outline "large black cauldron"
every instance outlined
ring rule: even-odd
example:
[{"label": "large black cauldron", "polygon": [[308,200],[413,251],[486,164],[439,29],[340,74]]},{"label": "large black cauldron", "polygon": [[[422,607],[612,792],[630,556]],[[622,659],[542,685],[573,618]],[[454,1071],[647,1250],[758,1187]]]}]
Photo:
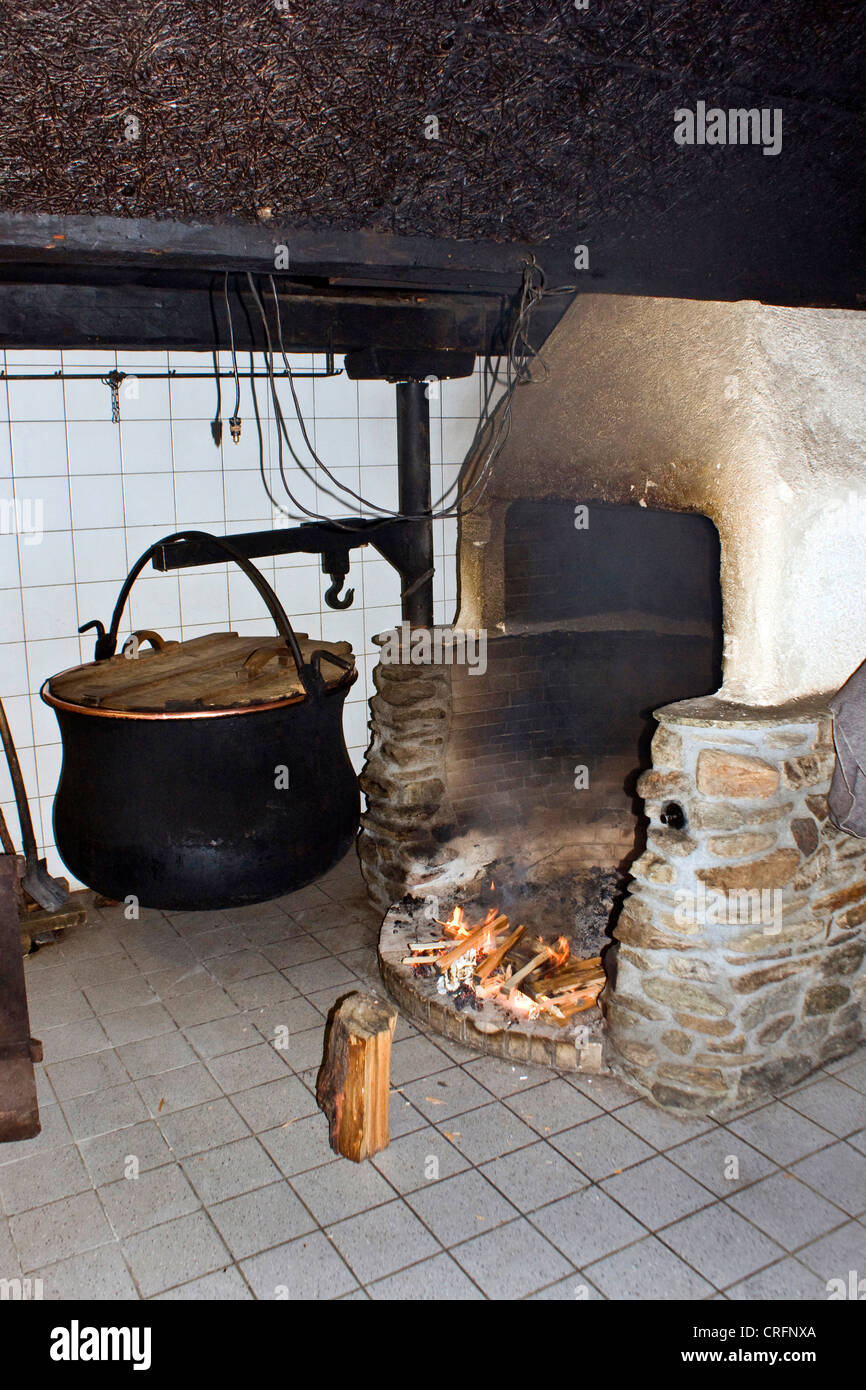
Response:
[{"label": "large black cauldron", "polygon": [[[276,595],[257,570],[227,542],[208,536],[223,546],[255,583],[292,654],[305,694],[236,709],[127,712],[77,705],[54,696],[47,681],[41,697],[55,709],[63,741],[63,766],[54,805],[55,844],[71,873],[99,893],[121,901],[133,895],[142,906],[171,910],[221,909],[266,900],[299,888],[323,873],[345,853],[358,831],[360,793],[342,733],[342,707],[356,673],[351,665],[328,652],[317,652],[304,664],[296,637]],[[120,594],[109,631],[97,639],[97,661],[114,655],[120,618],[132,582],[156,550],[155,545],[138,561]],[[344,668],[336,681],[325,682],[321,668],[325,659]],[[202,538],[205,533],[184,532],[166,539]]]}]

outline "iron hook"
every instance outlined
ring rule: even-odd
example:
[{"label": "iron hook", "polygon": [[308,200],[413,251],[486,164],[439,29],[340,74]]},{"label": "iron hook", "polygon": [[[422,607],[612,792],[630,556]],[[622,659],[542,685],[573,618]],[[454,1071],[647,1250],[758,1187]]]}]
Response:
[{"label": "iron hook", "polygon": [[343,597],[340,597],[340,591],[346,577],[343,573],[332,577],[332,583],[326,591],[324,596],[326,604],[333,609],[344,610],[350,607],[354,598],[354,588],[349,588]]}]

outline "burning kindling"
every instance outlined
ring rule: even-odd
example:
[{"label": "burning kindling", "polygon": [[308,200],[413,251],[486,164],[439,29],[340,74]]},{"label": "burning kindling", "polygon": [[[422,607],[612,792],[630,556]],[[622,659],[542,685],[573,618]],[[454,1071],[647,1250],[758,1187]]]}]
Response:
[{"label": "burning kindling", "polygon": [[438,993],[452,995],[456,1008],[479,1008],[489,999],[516,1018],[545,1018],[563,1026],[576,1014],[593,1006],[606,980],[600,956],[583,959],[572,959],[568,941],[563,937],[547,942],[536,936],[528,937],[522,924],[512,927],[507,916],[492,907],[481,921],[470,923],[463,908],[457,905],[448,921],[436,923],[443,929],[436,939],[409,942],[410,955],[403,958],[403,963],[412,966],[420,978],[436,979]]}]

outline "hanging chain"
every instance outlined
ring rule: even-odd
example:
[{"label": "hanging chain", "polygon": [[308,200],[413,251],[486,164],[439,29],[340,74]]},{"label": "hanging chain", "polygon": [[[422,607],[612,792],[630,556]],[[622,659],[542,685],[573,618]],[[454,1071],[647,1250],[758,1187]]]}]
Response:
[{"label": "hanging chain", "polygon": [[120,423],[120,412],[119,389],[127,374],[115,369],[100,380],[110,388],[111,396],[111,421],[115,424]]}]

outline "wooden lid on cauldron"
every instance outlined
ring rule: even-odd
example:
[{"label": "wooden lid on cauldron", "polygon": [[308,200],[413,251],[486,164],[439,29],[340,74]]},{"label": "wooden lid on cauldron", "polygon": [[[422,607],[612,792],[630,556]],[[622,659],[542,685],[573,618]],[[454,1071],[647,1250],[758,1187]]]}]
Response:
[{"label": "wooden lid on cauldron", "polygon": [[[159,648],[140,647],[134,659],[120,653],[108,659],[71,668],[49,679],[45,689],[51,700],[88,709],[129,713],[196,713],[223,711],[307,698],[291,654],[282,637],[242,637],[232,632],[219,632],[181,642],[158,639]],[[354,679],[354,659],[349,642],[328,643],[298,632],[297,638],[305,665],[316,650],[330,652],[353,664],[351,673],[323,658],[320,670],[327,690]]]}]

